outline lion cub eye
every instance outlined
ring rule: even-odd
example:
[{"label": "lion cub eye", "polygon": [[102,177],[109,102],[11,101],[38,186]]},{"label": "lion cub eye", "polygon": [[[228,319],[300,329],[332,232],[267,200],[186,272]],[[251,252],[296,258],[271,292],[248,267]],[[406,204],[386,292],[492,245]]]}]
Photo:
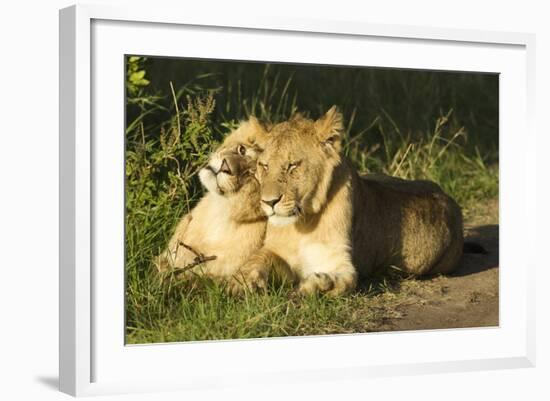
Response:
[{"label": "lion cub eye", "polygon": [[238,145],[237,149],[237,153],[242,156],[245,156],[246,154],[246,147],[242,145]]},{"label": "lion cub eye", "polygon": [[259,167],[260,166],[266,171],[268,170],[268,166],[267,164],[262,162],[258,162]]},{"label": "lion cub eye", "polygon": [[293,163],[289,163],[287,170],[288,173],[292,172],[300,163],[299,162],[295,162]]}]

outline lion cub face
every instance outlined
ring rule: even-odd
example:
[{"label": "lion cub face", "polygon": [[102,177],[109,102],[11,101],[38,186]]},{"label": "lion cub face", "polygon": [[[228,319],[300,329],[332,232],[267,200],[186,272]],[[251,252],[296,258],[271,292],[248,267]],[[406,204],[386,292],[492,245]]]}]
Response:
[{"label": "lion cub face", "polygon": [[298,115],[285,122],[275,125],[271,130],[264,152],[259,156],[257,176],[261,186],[261,204],[263,212],[268,216],[270,224],[279,225],[285,225],[294,223],[302,216],[318,213],[326,202],[327,194],[330,186],[333,170],[341,161],[339,152],[341,147],[342,115],[333,107],[322,117],[317,122]]},{"label": "lion cub face", "polygon": [[207,166],[199,171],[199,177],[201,182],[209,192],[216,193],[223,196],[229,196],[239,191],[239,190],[249,178],[254,176],[258,156],[262,152],[267,136],[266,131],[256,118],[252,117],[248,121],[242,122],[238,128],[227,136],[223,142],[211,156]]}]

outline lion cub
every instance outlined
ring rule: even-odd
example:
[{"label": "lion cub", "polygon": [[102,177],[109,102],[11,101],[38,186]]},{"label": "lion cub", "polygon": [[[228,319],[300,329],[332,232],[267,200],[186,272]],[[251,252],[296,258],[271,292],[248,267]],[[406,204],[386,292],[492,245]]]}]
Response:
[{"label": "lion cub", "polygon": [[263,248],[254,253],[242,269],[242,274],[253,287],[263,287],[272,266],[284,265],[290,269],[299,283],[298,292],[338,295],[352,291],[356,286],[358,276],[371,274],[375,269],[392,265],[412,274],[448,273],[454,270],[462,254],[463,244],[462,213],[456,202],[444,193],[437,184],[427,181],[410,181],[384,176],[373,176],[360,177],[341,154],[341,146],[343,127],[341,114],[333,107],[322,117],[316,121],[299,116],[274,126],[269,135],[265,150],[259,157],[257,175],[261,188],[261,206],[269,221]]},{"label": "lion cub", "polygon": [[158,258],[156,266],[160,272],[170,271],[188,278],[196,274],[204,275],[216,279],[229,279],[252,253],[261,247],[266,227],[266,217],[260,209],[259,185],[254,175],[258,156],[262,151],[266,138],[266,131],[256,118],[252,117],[248,121],[241,123],[239,127],[226,137],[224,141],[211,156],[207,166],[199,171],[199,177],[207,192],[191,212],[182,218],[168,244],[167,248]]}]

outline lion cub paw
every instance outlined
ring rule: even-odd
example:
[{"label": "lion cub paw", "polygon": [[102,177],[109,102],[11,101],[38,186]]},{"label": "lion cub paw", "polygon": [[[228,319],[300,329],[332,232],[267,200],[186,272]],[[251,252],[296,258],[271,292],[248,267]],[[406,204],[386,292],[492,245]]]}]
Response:
[{"label": "lion cub paw", "polygon": [[313,273],[301,281],[298,289],[298,293],[303,295],[320,294],[324,294],[330,296],[337,296],[345,294],[353,290],[355,284],[355,280],[354,276],[346,277],[342,277],[339,275],[332,275],[325,273]]},{"label": "lion cub paw", "polygon": [[233,296],[241,296],[247,293],[267,291],[268,275],[265,271],[258,269],[252,269],[245,271],[240,271],[234,274],[229,280],[226,288],[228,293]]},{"label": "lion cub paw", "polygon": [[297,291],[301,294],[306,295],[321,293],[326,293],[334,288],[334,281],[330,275],[325,273],[313,273],[302,280]]}]

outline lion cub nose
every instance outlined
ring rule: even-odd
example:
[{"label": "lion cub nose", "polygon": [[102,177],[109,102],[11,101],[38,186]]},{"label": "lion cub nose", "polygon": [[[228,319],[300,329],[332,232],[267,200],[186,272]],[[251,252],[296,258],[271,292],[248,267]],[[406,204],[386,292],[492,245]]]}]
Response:
[{"label": "lion cub nose", "polygon": [[268,205],[272,208],[281,200],[282,196],[281,194],[279,197],[268,199],[262,199],[262,202]]},{"label": "lion cub nose", "polygon": [[226,159],[223,159],[221,166],[219,170],[219,172],[221,172],[225,173],[229,175],[232,175],[232,172]]}]

